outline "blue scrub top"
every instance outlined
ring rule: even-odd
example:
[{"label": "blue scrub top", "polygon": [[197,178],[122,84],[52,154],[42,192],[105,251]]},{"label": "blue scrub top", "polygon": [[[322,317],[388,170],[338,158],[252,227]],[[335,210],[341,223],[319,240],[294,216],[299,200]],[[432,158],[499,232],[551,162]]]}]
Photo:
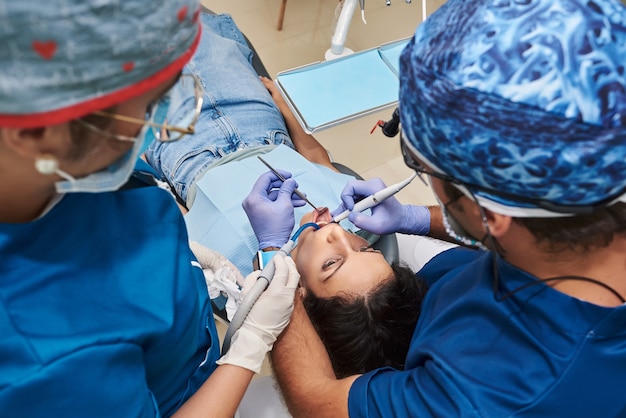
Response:
[{"label": "blue scrub top", "polygon": [[[492,255],[486,252],[455,248],[438,255],[418,273],[432,285],[425,299],[421,315],[407,356],[406,369],[402,372],[387,368],[364,374],[353,383],[349,396],[350,417],[500,417],[509,416],[548,417],[609,417],[626,416],[626,307],[606,308],[575,299],[542,284],[531,286],[502,302],[495,301],[493,292]],[[498,265],[501,291],[506,292],[537,279],[501,260]]]},{"label": "blue scrub top", "polygon": [[170,415],[203,383],[214,369],[219,353],[218,339],[202,271],[190,263],[195,259],[189,248],[184,221],[172,197],[158,187],[141,187],[110,193],[67,195],[41,219],[25,224],[0,224],[0,415],[16,417],[150,417]]}]

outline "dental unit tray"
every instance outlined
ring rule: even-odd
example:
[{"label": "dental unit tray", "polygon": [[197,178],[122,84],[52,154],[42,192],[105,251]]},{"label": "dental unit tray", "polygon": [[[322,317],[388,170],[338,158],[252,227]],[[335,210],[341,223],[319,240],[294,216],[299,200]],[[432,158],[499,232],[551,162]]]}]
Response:
[{"label": "dental unit tray", "polygon": [[275,82],[279,90],[305,131],[311,134],[392,106],[398,102],[399,80],[398,76],[399,58],[401,52],[408,42],[407,38],[329,61],[315,63],[278,73]]}]

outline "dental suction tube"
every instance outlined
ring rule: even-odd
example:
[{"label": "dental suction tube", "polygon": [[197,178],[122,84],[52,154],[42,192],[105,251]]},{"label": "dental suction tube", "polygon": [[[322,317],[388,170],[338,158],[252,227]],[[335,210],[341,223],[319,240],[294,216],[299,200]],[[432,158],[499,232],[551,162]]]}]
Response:
[{"label": "dental suction tube", "polygon": [[[262,270],[255,283],[246,295],[244,299],[240,304],[227,329],[222,347],[222,355],[226,354],[230,347],[231,340],[236,331],[241,327],[252,308],[262,293],[266,290],[274,276],[275,272],[274,257],[273,257]],[[283,252],[287,257],[296,246],[296,241],[301,232],[308,227],[320,228],[316,223],[306,223],[300,227],[290,240],[280,248],[279,252]]]},{"label": "dental suction tube", "polygon": [[393,196],[409,184],[417,176],[417,172],[414,172],[410,177],[400,182],[387,187],[386,188],[372,194],[356,203],[351,211],[346,209],[345,211],[337,215],[333,219],[333,221],[338,223],[347,218],[351,212],[362,212],[375,206],[387,199]]}]

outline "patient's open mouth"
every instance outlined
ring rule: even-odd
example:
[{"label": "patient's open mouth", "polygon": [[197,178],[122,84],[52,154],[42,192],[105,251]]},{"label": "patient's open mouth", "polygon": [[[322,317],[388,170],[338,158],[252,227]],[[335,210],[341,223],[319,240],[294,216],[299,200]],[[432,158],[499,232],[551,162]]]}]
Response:
[{"label": "patient's open mouth", "polygon": [[313,222],[317,223],[320,227],[326,225],[332,221],[332,217],[328,208],[326,207],[321,207],[323,208],[318,208],[318,210],[312,212],[312,222]]}]

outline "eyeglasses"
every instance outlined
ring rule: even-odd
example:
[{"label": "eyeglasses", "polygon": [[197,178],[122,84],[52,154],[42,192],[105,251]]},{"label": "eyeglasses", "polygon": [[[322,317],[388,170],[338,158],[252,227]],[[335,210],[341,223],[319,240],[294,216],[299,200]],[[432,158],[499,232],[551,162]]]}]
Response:
[{"label": "eyeglasses", "polygon": [[[508,193],[491,189],[485,187],[463,182],[451,176],[442,173],[438,173],[427,169],[417,161],[411,154],[405,143],[401,133],[400,138],[400,145],[401,151],[405,164],[410,168],[416,171],[421,180],[426,184],[428,184],[422,175],[424,174],[456,185],[474,195],[482,192],[500,197],[520,207],[538,207],[551,212],[572,215],[581,215],[590,214],[600,207],[609,206],[616,199],[613,197],[592,205],[581,206],[561,205],[540,199],[526,198]],[[620,196],[625,192],[623,191],[617,195]]]},{"label": "eyeglasses", "polygon": [[463,185],[463,183],[451,176],[442,173],[438,173],[427,169],[413,158],[406,145],[403,140],[402,135],[400,137],[400,145],[401,151],[405,165],[414,170],[418,175],[421,181],[426,185],[428,185],[427,179],[423,176],[426,175],[431,176],[450,183],[458,185]]},{"label": "eyeglasses", "polygon": [[[141,119],[102,111],[92,112],[96,115],[120,121],[150,126],[155,139],[161,142],[170,142],[179,140],[187,134],[195,134],[195,124],[199,117],[202,108],[204,91],[196,76],[189,74],[183,74],[171,88],[157,100],[148,106],[145,119]],[[82,119],[75,120],[90,130],[109,135],[119,140],[134,142],[135,138],[108,132]]]}]

